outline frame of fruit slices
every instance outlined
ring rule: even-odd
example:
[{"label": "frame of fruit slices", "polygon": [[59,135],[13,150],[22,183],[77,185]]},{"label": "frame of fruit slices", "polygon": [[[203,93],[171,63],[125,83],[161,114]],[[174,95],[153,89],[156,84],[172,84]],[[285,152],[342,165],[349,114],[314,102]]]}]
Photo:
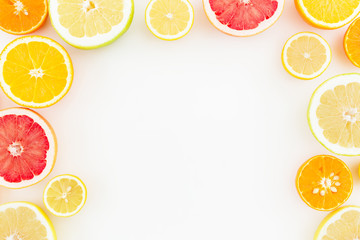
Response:
[{"label": "frame of fruit slices", "polygon": [[[0,152],[3,157],[0,161],[0,185],[12,189],[24,188],[40,182],[48,176],[55,165],[57,152],[57,139],[54,130],[44,117],[29,108],[45,108],[54,105],[68,93],[74,77],[72,61],[65,48],[53,40],[42,36],[29,35],[17,38],[3,49],[0,56],[0,85],[5,94],[20,107],[0,110]],[[63,40],[74,47],[85,49],[91,49],[105,46],[113,42],[129,29],[134,15],[134,0],[87,0],[75,2],[68,0],[0,0],[0,29],[10,34],[20,35],[32,33],[42,27],[49,13],[53,27]],[[319,155],[308,160],[300,167],[296,177],[296,187],[301,198],[310,208],[322,211],[333,211],[323,221],[316,232],[314,239],[340,239],[344,236],[352,236],[359,240],[360,207],[355,206],[339,207],[347,201],[353,191],[353,178],[347,164],[335,156]],[[319,86],[314,92],[309,104],[308,115],[309,126],[315,138],[330,151],[337,155],[360,156],[360,74],[343,74],[330,79]],[[210,23],[217,29],[226,34],[237,37],[245,37],[259,34],[272,26],[279,18],[284,8],[285,0],[203,0],[203,9]],[[352,22],[345,34],[343,44],[346,55],[355,66],[360,67],[360,18],[354,20],[360,10],[360,0],[350,0],[346,6],[340,6],[330,0],[319,0],[315,3],[303,0],[295,0],[295,5],[304,20],[315,27],[326,29],[336,29]],[[332,56],[330,46],[322,36],[309,32],[299,32],[283,43],[282,62],[285,70],[294,77],[305,80],[313,79],[321,75],[329,66]],[[152,34],[162,40],[171,41],[183,38],[190,32],[194,22],[194,9],[189,0],[150,0],[145,11],[145,23]],[[55,228],[44,212],[32,203],[24,202],[14,202],[0,205],[0,227],[7,238],[17,239],[24,235],[30,236],[35,239],[45,235],[49,239],[56,239]],[[85,204],[87,196],[86,186],[80,178],[69,174],[63,174],[49,181],[43,193],[43,201],[50,214],[61,217],[70,217],[79,212]],[[16,222],[17,217],[22,217],[25,223],[34,225],[33,231]],[[6,227],[3,219],[13,224],[13,228]],[[327,6],[325,11],[317,6]],[[353,227],[343,227],[344,222]],[[346,7],[347,12],[338,10]],[[34,219],[39,220],[34,224]]]}]

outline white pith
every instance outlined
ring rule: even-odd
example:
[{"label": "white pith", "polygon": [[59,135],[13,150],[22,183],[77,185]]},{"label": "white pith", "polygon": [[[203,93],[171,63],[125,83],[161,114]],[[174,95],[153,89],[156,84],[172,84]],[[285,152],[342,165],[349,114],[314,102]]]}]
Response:
[{"label": "white pith", "polygon": [[4,180],[4,178],[0,176],[0,185],[5,187],[14,189],[27,187],[32,185],[40,181],[46,177],[51,171],[55,163],[56,149],[56,141],[55,136],[51,129],[45,121],[37,114],[27,109],[23,108],[9,108],[11,109],[0,110],[0,117],[11,114],[18,115],[25,115],[31,118],[41,126],[45,132],[49,142],[49,149],[47,153],[47,157],[46,158],[47,162],[46,166],[40,175],[36,176],[30,180],[24,180],[18,183],[10,183]]},{"label": "white pith", "polygon": [[[78,178],[68,174],[64,174],[56,177],[51,180],[47,185],[44,191],[44,203],[46,207],[50,212],[56,216],[64,217],[68,217],[73,215],[80,211],[81,209],[85,204],[87,196],[87,191],[83,182]],[[64,214],[54,211],[51,207],[47,201],[47,193],[51,187],[53,183],[61,180],[62,179],[68,179],[76,181],[78,185],[82,188],[83,194],[82,202],[79,205],[73,212],[69,212]],[[64,193],[59,197],[65,199],[66,202],[67,194],[68,193]],[[67,189],[68,192],[72,189]]]},{"label": "white pith", "polygon": [[285,0],[277,0],[278,4],[278,6],[273,16],[272,16],[268,19],[260,23],[259,24],[255,29],[245,30],[235,30],[228,27],[228,26],[221,23],[217,20],[215,12],[212,10],[210,5],[209,0],[203,0],[204,10],[210,21],[216,28],[224,32],[233,36],[243,37],[247,36],[251,36],[260,33],[264,31],[270,27],[277,21],[281,14],[283,10],[285,2]]},{"label": "white pith", "polygon": [[[117,25],[112,27],[111,31],[107,33],[103,34],[98,34],[92,37],[85,37],[87,36],[81,38],[75,37],[70,34],[68,29],[61,25],[59,18],[59,15],[57,10],[59,5],[58,0],[49,0],[49,12],[51,19],[52,24],[60,36],[67,42],[72,45],[76,47],[85,48],[91,48],[95,47],[100,46],[115,39],[124,32],[124,31],[131,22],[134,9],[133,2],[132,0],[124,0],[123,18],[121,22]],[[86,5],[88,0],[84,2],[84,10],[86,9]],[[93,2],[94,2],[96,6],[96,1],[91,1]]]},{"label": "white pith", "polygon": [[28,15],[28,13],[24,6],[24,5],[20,0],[16,0],[13,5],[14,5],[15,10],[14,13],[15,15],[19,15],[22,11],[24,14],[24,15]]},{"label": "white pith", "polygon": [[314,187],[312,193],[315,195],[320,194],[320,196],[324,197],[328,191],[330,191],[334,193],[338,191],[338,189],[337,189],[341,184],[339,181],[340,178],[332,172],[329,177],[323,177],[320,181],[319,183],[320,187]]},{"label": "white pith", "polygon": [[339,75],[332,78],[328,80],[323,83],[316,89],[311,98],[308,111],[308,117],[310,128],[319,142],[325,146],[329,150],[336,154],[343,155],[347,155],[351,156],[360,155],[360,148],[356,148],[354,147],[350,148],[342,147],[336,144],[331,143],[324,137],[323,132],[324,131],[319,125],[318,119],[316,115],[316,111],[320,103],[320,99],[324,92],[330,89],[334,89],[337,85],[346,85],[353,82],[357,82],[360,83],[360,74],[352,73],[354,74],[349,74]]},{"label": "white pith", "polygon": [[[73,69],[71,61],[65,49],[60,45],[56,42],[50,39],[44,37],[36,36],[30,36],[26,37],[19,38],[7,45],[1,54],[0,59],[0,83],[5,93],[15,102],[20,105],[28,107],[36,108],[40,108],[49,106],[54,104],[60,100],[68,91],[71,86],[73,77]],[[9,85],[5,81],[3,77],[3,70],[4,64],[7,59],[8,53],[15,47],[20,44],[27,43],[31,42],[42,42],[47,44],[50,46],[55,48],[63,55],[67,69],[68,74],[65,87],[60,94],[56,96],[51,100],[47,102],[43,103],[28,102],[24,101],[16,96],[12,93]],[[30,75],[36,77],[42,77],[44,73],[42,69],[31,69],[29,72]]]},{"label": "white pith", "polygon": [[[323,73],[329,65],[331,61],[332,53],[331,55],[331,50],[329,45],[323,38],[316,34],[309,32],[302,32],[294,35],[287,41],[283,49],[282,58],[283,58],[283,62],[287,70],[297,77],[305,79],[311,79],[316,77]],[[325,53],[327,58],[325,62],[321,68],[317,71],[310,75],[306,75],[301,73],[296,72],[289,64],[287,58],[287,52],[292,42],[293,42],[299,38],[304,36],[309,37],[313,37],[317,39],[325,48],[326,49],[326,53]],[[308,60],[311,56],[310,53],[304,53],[304,57]]]},{"label": "white pith", "polygon": [[[56,240],[56,236],[52,224],[43,211],[38,207],[32,204],[25,202],[9,202],[11,203],[7,203],[0,205],[0,212],[4,212],[8,209],[16,209],[20,207],[25,207],[31,210],[35,213],[36,217],[46,229],[47,234],[46,239],[51,240]],[[23,240],[16,238],[16,235],[20,233],[13,232],[11,236],[8,236],[10,239]],[[29,237],[31,236],[26,236]]]},{"label": "white pith", "polygon": [[[180,0],[187,5],[189,12],[190,17],[186,27],[184,30],[175,35],[165,35],[160,33],[151,25],[151,21],[150,12],[152,8],[153,4],[158,0],[151,0],[149,4],[146,9],[145,17],[146,21],[146,24],[150,31],[156,36],[162,39],[171,40],[179,39],[180,38],[184,36],[189,32],[192,27],[194,20],[194,11],[192,6],[189,2],[188,0]],[[165,16],[170,19],[174,18],[173,17],[173,13],[172,12],[168,12]]]}]

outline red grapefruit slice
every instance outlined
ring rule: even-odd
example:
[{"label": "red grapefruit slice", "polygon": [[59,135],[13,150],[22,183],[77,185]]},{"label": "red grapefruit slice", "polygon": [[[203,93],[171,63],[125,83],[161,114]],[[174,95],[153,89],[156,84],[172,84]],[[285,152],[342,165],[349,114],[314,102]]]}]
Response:
[{"label": "red grapefruit slice", "polygon": [[204,10],[210,22],[219,30],[227,34],[234,36],[251,36],[259,33],[267,29],[275,23],[282,13],[284,6],[284,0],[203,0]]},{"label": "red grapefruit slice", "polygon": [[57,147],[56,138],[54,132],[49,124],[42,116],[31,110],[23,108],[11,108],[0,111],[0,185],[9,188],[23,188],[37,183],[46,177],[51,171],[55,162]]}]

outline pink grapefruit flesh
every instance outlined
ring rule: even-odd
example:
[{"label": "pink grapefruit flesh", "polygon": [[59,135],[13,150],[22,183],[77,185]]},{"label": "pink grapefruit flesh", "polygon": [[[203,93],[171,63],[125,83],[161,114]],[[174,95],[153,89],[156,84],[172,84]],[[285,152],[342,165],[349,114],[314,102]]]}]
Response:
[{"label": "pink grapefruit flesh", "polygon": [[211,23],[217,28],[223,32],[235,36],[250,36],[262,32],[274,24],[281,14],[284,6],[284,0],[203,0],[205,11]]},{"label": "pink grapefruit flesh", "polygon": [[20,188],[32,185],[40,181],[48,175],[52,169],[55,161],[56,149],[56,140],[52,129],[45,119],[36,113],[30,110],[22,108],[13,108],[0,111],[0,185],[11,188]]}]

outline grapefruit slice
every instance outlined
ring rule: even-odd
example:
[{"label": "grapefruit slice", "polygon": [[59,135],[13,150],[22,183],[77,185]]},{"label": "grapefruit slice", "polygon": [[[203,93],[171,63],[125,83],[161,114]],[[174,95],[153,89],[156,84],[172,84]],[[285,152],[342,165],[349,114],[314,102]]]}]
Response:
[{"label": "grapefruit slice", "polygon": [[27,187],[37,183],[45,178],[51,171],[55,162],[57,147],[55,134],[51,127],[45,119],[35,112],[31,110],[23,108],[11,108],[0,111],[0,186],[17,189]]},{"label": "grapefruit slice", "polygon": [[274,24],[280,16],[284,7],[284,0],[203,0],[204,10],[210,22],[219,30],[227,34],[234,36],[251,36],[264,31]]}]

